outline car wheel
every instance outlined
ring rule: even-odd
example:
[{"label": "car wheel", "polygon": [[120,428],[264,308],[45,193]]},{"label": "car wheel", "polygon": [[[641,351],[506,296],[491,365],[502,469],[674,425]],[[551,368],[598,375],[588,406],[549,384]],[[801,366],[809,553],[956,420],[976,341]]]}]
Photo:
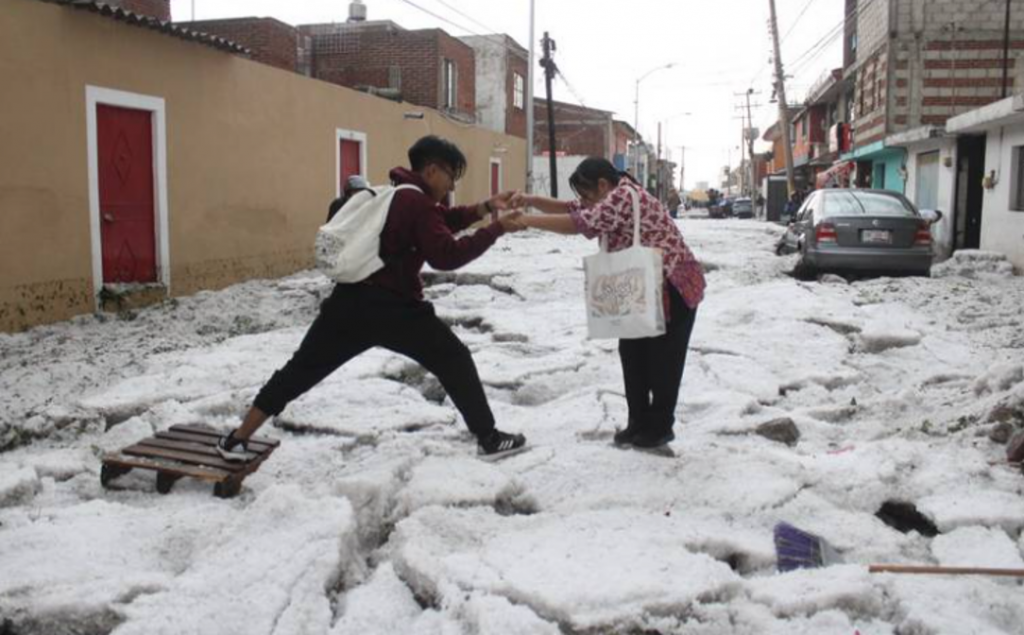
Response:
[{"label": "car wheel", "polygon": [[795,278],[801,281],[811,281],[816,278],[817,272],[813,266],[807,263],[805,254],[801,248],[799,259],[794,267],[793,274]]}]

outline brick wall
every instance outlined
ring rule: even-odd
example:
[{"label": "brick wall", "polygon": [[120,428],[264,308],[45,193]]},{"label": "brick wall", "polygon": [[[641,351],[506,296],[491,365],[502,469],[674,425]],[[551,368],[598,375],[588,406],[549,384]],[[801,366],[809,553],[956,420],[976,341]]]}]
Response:
[{"label": "brick wall", "polygon": [[[556,151],[575,156],[595,156],[613,160],[609,155],[613,143],[612,134],[612,114],[557,102],[554,105],[555,115]],[[550,149],[547,108],[546,102],[539,98],[535,102],[535,154],[547,153]]]},{"label": "brick wall", "polygon": [[[881,139],[888,135],[924,125],[942,126],[951,117],[999,100],[1003,92],[1003,34],[1006,3],[1002,0],[859,0],[861,10],[857,20],[859,43],[856,59],[845,72],[855,85],[854,146],[860,147]],[[1024,12],[1017,8],[1011,14],[1011,44],[1008,66],[1007,95],[1019,91],[1024,82]]]},{"label": "brick wall", "polygon": [[[457,69],[456,76],[457,80],[456,103],[456,110],[461,113],[472,115],[475,121],[476,99],[475,87],[476,79],[475,54],[471,47],[441,30],[433,31],[438,39],[439,54],[442,58],[454,61]],[[439,102],[442,98],[441,73],[439,73]]]},{"label": "brick wall", "polygon": [[294,72],[298,70],[299,31],[292,26],[271,18],[240,18],[234,19],[189,22],[180,24],[185,27],[226,38],[252,50],[252,60]]},{"label": "brick wall", "polygon": [[153,17],[166,22],[171,21],[170,0],[104,0],[109,4],[137,14]]},{"label": "brick wall", "polygon": [[[527,112],[525,108],[527,97],[527,86],[529,65],[527,59],[509,52],[508,56],[507,91],[507,112],[505,133],[510,135],[525,138],[527,134]],[[516,73],[523,78],[523,108],[514,108],[514,102],[515,88],[514,79]]]},{"label": "brick wall", "polygon": [[442,104],[442,58],[447,57],[456,61],[458,84],[457,96],[458,110],[475,118],[475,61],[472,49],[440,30],[432,29],[408,31],[391,24],[376,25],[361,25],[355,28],[339,25],[333,31],[329,28],[299,27],[303,32],[311,35],[313,42],[312,75],[318,79],[349,87],[370,86],[380,88],[392,87],[393,80],[400,86],[403,100],[417,105],[440,109]]}]

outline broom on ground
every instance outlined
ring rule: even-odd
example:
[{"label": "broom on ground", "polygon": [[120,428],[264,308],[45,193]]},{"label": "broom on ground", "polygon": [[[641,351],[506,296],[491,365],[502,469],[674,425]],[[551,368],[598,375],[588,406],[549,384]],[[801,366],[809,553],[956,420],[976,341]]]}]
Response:
[{"label": "broom on ground", "polygon": [[[816,568],[843,562],[838,552],[823,538],[797,528],[785,522],[779,522],[774,529],[774,537],[777,559],[777,568],[780,573],[802,568]],[[1024,577],[1024,569],[1014,569],[971,567],[951,567],[920,565],[874,564],[868,566],[869,573],[927,574],[936,575],[981,575],[1011,577]]]}]

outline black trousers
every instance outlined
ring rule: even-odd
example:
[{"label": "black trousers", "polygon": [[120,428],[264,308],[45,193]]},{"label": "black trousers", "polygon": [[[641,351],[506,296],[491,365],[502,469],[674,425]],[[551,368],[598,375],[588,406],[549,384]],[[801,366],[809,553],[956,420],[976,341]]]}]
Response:
[{"label": "black trousers", "polygon": [[637,432],[658,436],[671,430],[675,420],[674,415],[691,335],[697,310],[688,307],[676,289],[666,280],[670,298],[670,317],[665,334],[657,337],[619,340],[619,351],[622,367],[629,414],[629,428]]},{"label": "black trousers", "polygon": [[277,415],[291,402],[312,388],[345,363],[372,347],[379,346],[410,358],[436,376],[464,418],[470,431],[478,436],[493,431],[495,423],[470,351],[436,315],[429,302],[404,299],[387,290],[367,284],[337,284],[332,294],[321,306],[319,314],[306,334],[299,348],[284,367],[275,372],[256,397],[254,405],[268,415]]}]

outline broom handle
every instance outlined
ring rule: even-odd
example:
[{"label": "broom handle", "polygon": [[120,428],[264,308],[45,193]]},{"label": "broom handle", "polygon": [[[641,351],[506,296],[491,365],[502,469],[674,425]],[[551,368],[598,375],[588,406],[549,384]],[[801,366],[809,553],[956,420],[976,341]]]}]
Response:
[{"label": "broom handle", "polygon": [[983,568],[965,567],[953,567],[906,565],[873,564],[869,566],[869,573],[884,573],[929,574],[972,575],[983,575],[1017,577],[1024,577],[1024,569]]}]

